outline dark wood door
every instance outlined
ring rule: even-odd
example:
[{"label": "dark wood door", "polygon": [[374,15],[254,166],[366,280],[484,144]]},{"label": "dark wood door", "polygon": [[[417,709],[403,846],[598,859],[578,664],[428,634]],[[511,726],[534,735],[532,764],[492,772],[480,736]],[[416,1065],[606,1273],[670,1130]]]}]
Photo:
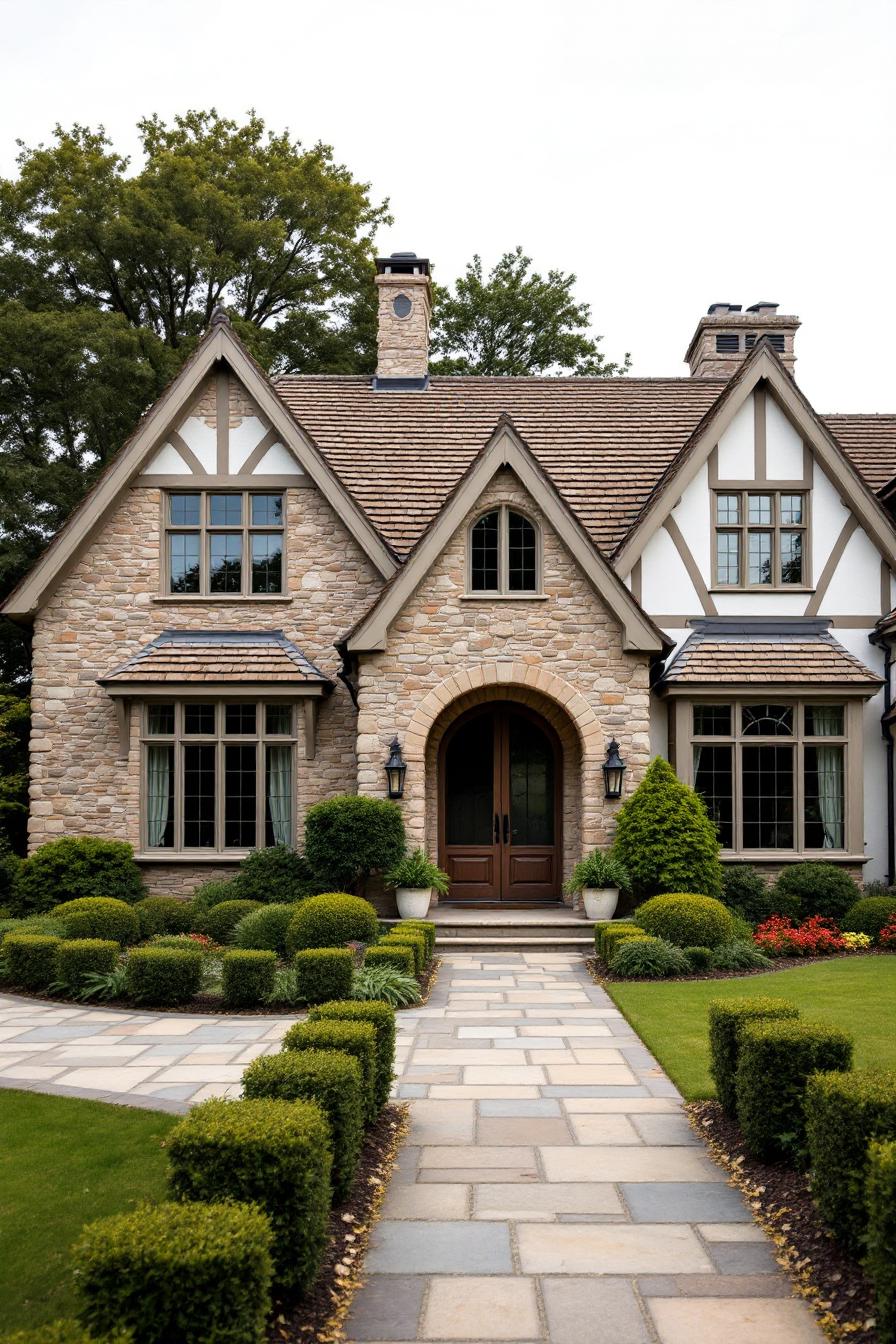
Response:
[{"label": "dark wood door", "polygon": [[479,902],[546,902],[559,900],[560,855],[560,745],[545,721],[522,707],[501,704],[474,710],[461,717],[446,733],[440,756],[440,861],[452,881],[447,900]]}]

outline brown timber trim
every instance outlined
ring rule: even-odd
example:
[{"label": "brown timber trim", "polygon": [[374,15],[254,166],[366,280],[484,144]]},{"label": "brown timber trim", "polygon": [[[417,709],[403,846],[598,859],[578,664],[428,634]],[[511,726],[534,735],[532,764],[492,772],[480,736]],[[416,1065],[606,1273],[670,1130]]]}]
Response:
[{"label": "brown timber trim", "polygon": [[248,475],[209,475],[201,473],[197,475],[161,475],[146,474],[138,476],[133,483],[134,487],[169,489],[181,489],[187,491],[205,490],[248,489],[266,490],[271,488],[286,489],[312,487],[313,481],[306,474],[289,477],[270,474]]},{"label": "brown timber trim", "polygon": [[817,582],[815,592],[805,608],[805,616],[814,616],[818,614],[819,609],[850,539],[858,526],[858,520],[854,514],[850,514],[840,531]]},{"label": "brown timber trim", "polygon": [[872,698],[882,686],[882,679],[877,678],[876,683],[868,682],[781,683],[770,680],[754,682],[722,683],[717,681],[702,683],[694,681],[669,683],[658,687],[658,693],[665,697],[677,700],[712,700],[749,699],[760,701],[773,694],[789,700],[820,699],[826,700],[837,699],[860,700]]},{"label": "brown timber trim", "polygon": [[173,678],[163,682],[120,682],[96,679],[110,698],[185,700],[189,698],[204,699],[236,699],[251,698],[258,699],[320,697],[332,688],[330,683],[281,681],[276,683],[228,681],[179,681]]},{"label": "brown timber trim", "polygon": [[766,397],[764,387],[761,383],[755,387],[753,394],[754,424],[754,474],[757,481],[765,479],[767,475],[767,441],[766,418]]},{"label": "brown timber trim", "polygon": [[317,718],[318,706],[318,701],[310,697],[305,697],[303,705],[304,749],[305,760],[315,760],[316,750]]},{"label": "brown timber trim", "polygon": [[227,369],[219,368],[216,375],[216,414],[217,470],[219,474],[227,474],[229,470],[229,378]]},{"label": "brown timber trim", "polygon": [[631,591],[637,602],[642,603],[642,561],[640,557],[636,562],[631,573]]},{"label": "brown timber trim", "polygon": [[707,588],[702,575],[677,523],[670,515],[664,522],[663,526],[675,546],[691,580],[698,598],[701,602],[704,615],[714,616],[718,614],[716,606]]},{"label": "brown timber trim", "polygon": [[892,607],[891,590],[891,570],[885,559],[881,558],[881,575],[880,579],[881,587],[880,597],[881,615],[885,616],[888,615]]},{"label": "brown timber trim", "polygon": [[168,436],[168,441],[174,448],[188,466],[193,474],[203,474],[205,469],[199,460],[177,430],[172,430]]},{"label": "brown timber trim", "polygon": [[[823,619],[830,621],[833,628],[850,629],[864,629],[873,630],[880,618],[876,613],[872,615],[859,615],[831,616],[825,615]],[[652,619],[663,629],[684,629],[694,620],[702,619],[705,613],[693,612],[688,614],[666,614],[652,615]],[[722,593],[734,593],[742,591],[734,589],[722,589]],[[731,619],[737,619],[737,613],[722,613]],[[776,592],[785,591],[806,591],[801,589],[767,590]],[[795,616],[793,620],[798,621],[801,617]],[[760,590],[754,589],[749,591],[754,592]]]},{"label": "brown timber trim", "polygon": [[254,469],[261,461],[267,452],[275,443],[279,442],[279,434],[272,428],[267,431],[263,437],[240,467],[240,472],[251,475]]}]

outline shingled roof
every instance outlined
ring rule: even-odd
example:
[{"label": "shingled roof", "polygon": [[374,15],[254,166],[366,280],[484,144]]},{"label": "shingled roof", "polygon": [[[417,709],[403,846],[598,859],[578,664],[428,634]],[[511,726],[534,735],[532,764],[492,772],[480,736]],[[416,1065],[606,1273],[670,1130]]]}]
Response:
[{"label": "shingled roof", "polygon": [[836,640],[830,633],[828,620],[816,619],[708,618],[691,622],[692,632],[667,667],[660,688],[683,684],[703,687],[747,684],[768,685],[813,685],[837,687],[864,686],[871,695],[882,683],[881,679]]},{"label": "shingled roof", "polygon": [[331,686],[331,681],[280,631],[199,631],[167,630],[106,676],[97,679],[99,684],[105,686],[133,683],[269,683],[273,685],[303,683]]},{"label": "shingled roof", "polygon": [[875,492],[881,492],[896,478],[896,415],[886,414],[841,415],[822,415],[823,421],[862,476]]}]

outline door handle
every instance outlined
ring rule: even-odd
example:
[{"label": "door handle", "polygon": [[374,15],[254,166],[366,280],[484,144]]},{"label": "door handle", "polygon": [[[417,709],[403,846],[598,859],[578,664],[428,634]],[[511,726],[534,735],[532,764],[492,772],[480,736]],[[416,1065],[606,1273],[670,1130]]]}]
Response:
[{"label": "door handle", "polygon": [[500,826],[498,813],[494,813],[494,843],[497,844],[500,842]]},{"label": "door handle", "polygon": [[503,816],[503,841],[505,845],[509,843],[509,816],[507,812]]}]

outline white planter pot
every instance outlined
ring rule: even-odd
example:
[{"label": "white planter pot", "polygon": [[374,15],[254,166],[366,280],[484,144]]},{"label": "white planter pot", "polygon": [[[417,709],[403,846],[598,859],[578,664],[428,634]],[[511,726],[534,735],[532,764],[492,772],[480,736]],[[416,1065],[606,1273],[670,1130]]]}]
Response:
[{"label": "white planter pot", "polygon": [[615,912],[619,896],[619,889],[614,887],[600,889],[594,888],[583,888],[582,895],[586,917],[590,920],[597,921],[608,920],[612,918]]},{"label": "white planter pot", "polygon": [[428,888],[421,889],[415,888],[397,887],[395,892],[399,916],[403,919],[422,919],[427,915],[431,899],[432,889]]}]

